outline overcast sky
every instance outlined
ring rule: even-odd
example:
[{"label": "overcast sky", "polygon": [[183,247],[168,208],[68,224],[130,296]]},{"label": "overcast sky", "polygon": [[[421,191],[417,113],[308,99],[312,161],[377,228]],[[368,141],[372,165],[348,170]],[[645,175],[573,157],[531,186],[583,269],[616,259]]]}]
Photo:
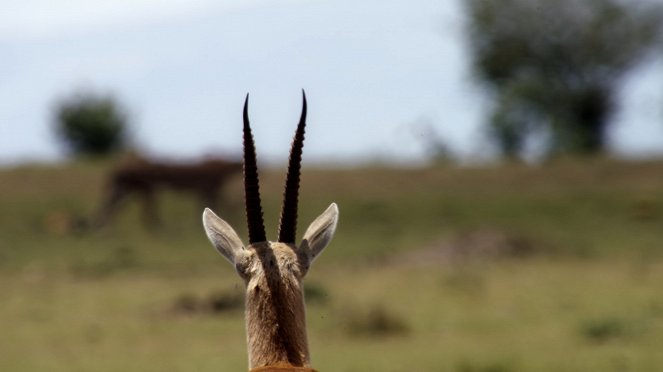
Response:
[{"label": "overcast sky", "polygon": [[[306,89],[309,105],[308,133],[304,159],[309,162],[352,162],[381,159],[410,163],[425,162],[426,122],[464,159],[490,154],[481,124],[489,103],[471,79],[465,46],[463,16],[459,1],[425,0],[394,1],[352,0],[319,1],[205,0],[125,0],[103,1],[77,0],[22,0],[3,4],[0,20],[0,164],[26,160],[48,161],[62,157],[52,129],[51,110],[57,98],[82,88],[114,93],[131,111],[131,127],[139,147],[152,156],[193,158],[207,154],[239,152],[241,144],[241,111],[245,93],[251,92],[250,111],[260,161],[275,163],[285,160],[301,107],[301,88]],[[634,155],[663,152],[663,66],[659,60],[646,65],[629,79],[621,95],[619,111],[611,139],[613,149],[618,153]]]}]

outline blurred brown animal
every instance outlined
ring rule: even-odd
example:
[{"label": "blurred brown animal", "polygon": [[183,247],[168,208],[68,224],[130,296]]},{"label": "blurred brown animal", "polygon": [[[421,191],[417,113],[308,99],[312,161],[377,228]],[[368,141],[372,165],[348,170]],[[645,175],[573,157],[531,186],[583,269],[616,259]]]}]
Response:
[{"label": "blurred brown animal", "polygon": [[155,197],[157,190],[167,188],[192,193],[197,195],[203,207],[216,207],[219,200],[219,195],[222,188],[232,176],[241,171],[243,163],[222,159],[208,159],[200,162],[190,163],[178,163],[158,162],[137,158],[123,163],[111,172],[108,179],[102,205],[93,220],[93,226],[100,227],[107,224],[116,213],[121,202],[131,195],[135,195],[142,199],[144,221],[147,226],[154,227],[160,224]]}]

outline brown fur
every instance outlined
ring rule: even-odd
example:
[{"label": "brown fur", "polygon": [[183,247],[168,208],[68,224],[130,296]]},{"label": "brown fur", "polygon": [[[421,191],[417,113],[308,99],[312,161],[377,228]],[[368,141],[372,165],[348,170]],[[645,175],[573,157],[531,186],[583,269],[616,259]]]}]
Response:
[{"label": "brown fur", "polygon": [[138,158],[124,163],[113,170],[109,175],[103,202],[93,221],[94,225],[98,227],[105,225],[117,211],[121,202],[131,195],[135,195],[142,199],[143,207],[144,222],[150,226],[156,226],[160,222],[157,210],[155,196],[158,190],[166,188],[192,193],[197,195],[204,207],[215,207],[218,202],[220,189],[233,175],[239,173],[242,168],[242,163],[220,159],[211,159],[200,162],[184,164],[163,162],[156,162]]},{"label": "brown fur", "polygon": [[283,364],[281,365],[275,365],[255,368],[250,370],[250,372],[317,372],[317,370],[311,368],[305,367],[296,367]]},{"label": "brown fur", "polygon": [[261,242],[248,247],[249,256],[246,262],[250,277],[246,281],[246,316],[250,365],[255,366],[271,365],[280,362],[287,362],[294,366],[309,366],[310,362],[306,332],[304,298],[302,280],[305,270],[297,254],[295,246],[281,243]]}]

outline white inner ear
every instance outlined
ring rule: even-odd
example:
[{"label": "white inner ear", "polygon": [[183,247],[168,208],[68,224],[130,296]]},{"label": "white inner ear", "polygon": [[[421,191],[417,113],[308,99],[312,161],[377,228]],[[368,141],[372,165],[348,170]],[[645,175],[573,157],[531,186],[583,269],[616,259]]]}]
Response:
[{"label": "white inner ear", "polygon": [[302,248],[308,250],[311,263],[329,243],[333,237],[337,226],[339,210],[336,204],[332,203],[324,212],[313,221],[306,231],[301,246]]},{"label": "white inner ear", "polygon": [[208,238],[215,248],[229,261],[234,264],[239,256],[243,253],[244,246],[238,235],[230,225],[218,216],[210,209],[206,208],[203,214],[203,225]]}]

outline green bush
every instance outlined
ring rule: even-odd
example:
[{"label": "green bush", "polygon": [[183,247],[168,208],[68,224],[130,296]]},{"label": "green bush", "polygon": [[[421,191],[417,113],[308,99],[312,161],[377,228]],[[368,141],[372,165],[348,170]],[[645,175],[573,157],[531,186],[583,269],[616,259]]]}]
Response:
[{"label": "green bush", "polygon": [[126,146],[127,142],[126,130],[128,119],[126,111],[117,100],[110,95],[104,95],[96,93],[79,91],[61,100],[57,103],[54,111],[56,130],[57,135],[69,153],[75,156],[85,155],[90,156],[101,156],[110,154],[122,149]]}]

